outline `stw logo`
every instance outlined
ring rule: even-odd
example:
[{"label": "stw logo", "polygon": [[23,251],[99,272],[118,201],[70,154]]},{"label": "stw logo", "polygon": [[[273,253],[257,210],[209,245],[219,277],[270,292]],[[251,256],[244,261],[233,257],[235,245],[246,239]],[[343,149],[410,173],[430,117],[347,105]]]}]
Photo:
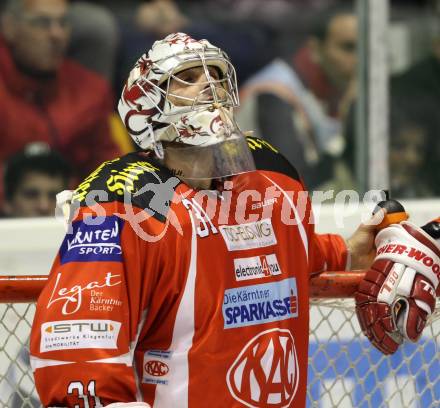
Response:
[{"label": "stw logo", "polygon": [[230,391],[233,397],[248,407],[255,408],[259,407],[274,408],[280,408],[289,407],[297,390],[299,377],[298,368],[298,360],[293,337],[290,331],[281,329],[272,329],[263,332],[254,337],[243,349],[228,371],[226,380]]},{"label": "stw logo", "polygon": [[147,362],[146,362],[144,367],[147,374],[152,375],[150,376],[158,377],[165,376],[169,371],[169,367],[164,363],[160,361],[156,360],[151,360]]}]

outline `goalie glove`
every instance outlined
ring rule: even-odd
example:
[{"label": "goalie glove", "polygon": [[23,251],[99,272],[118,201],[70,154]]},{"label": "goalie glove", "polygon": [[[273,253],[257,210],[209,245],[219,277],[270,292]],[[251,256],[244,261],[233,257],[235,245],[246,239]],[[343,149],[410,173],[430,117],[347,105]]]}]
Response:
[{"label": "goalie glove", "polygon": [[395,352],[404,339],[414,342],[419,339],[426,324],[427,320],[434,310],[436,301],[436,291],[439,284],[440,270],[440,218],[421,228],[405,221],[400,224],[394,224],[380,231],[377,235],[375,241],[377,249],[377,255],[370,269],[361,283],[355,296],[357,316],[362,330],[375,347],[385,354],[391,354]]}]

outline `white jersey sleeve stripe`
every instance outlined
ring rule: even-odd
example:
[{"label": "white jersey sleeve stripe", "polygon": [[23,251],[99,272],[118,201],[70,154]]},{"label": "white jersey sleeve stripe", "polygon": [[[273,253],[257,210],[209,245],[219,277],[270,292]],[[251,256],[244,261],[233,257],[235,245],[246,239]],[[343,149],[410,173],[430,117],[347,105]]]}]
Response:
[{"label": "white jersey sleeve stripe", "polygon": [[75,362],[46,359],[41,359],[36,357],[30,356],[30,362],[32,370],[34,373],[37,369],[41,368],[61,365],[74,364]]},{"label": "white jersey sleeve stripe", "polygon": [[263,175],[263,176],[279,189],[287,200],[291,207],[295,215],[296,220],[298,220],[297,224],[299,232],[301,237],[305,252],[307,261],[308,261],[308,241],[307,234],[305,230],[304,225],[301,223],[305,220],[301,220],[301,219],[295,206],[288,194],[274,181],[270,178],[264,174]]}]

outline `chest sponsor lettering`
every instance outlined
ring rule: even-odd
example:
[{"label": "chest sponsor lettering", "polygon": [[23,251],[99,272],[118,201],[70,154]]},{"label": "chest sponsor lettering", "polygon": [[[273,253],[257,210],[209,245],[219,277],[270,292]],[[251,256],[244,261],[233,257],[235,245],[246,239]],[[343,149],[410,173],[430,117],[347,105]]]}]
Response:
[{"label": "chest sponsor lettering", "polygon": [[239,327],[255,325],[298,317],[298,308],[297,287],[295,278],[290,278],[281,281],[229,289],[225,291],[222,309],[225,329],[230,329]]},{"label": "chest sponsor lettering", "polygon": [[87,224],[88,219],[72,222],[72,234],[66,235],[60,250],[60,260],[62,265],[68,262],[115,261],[122,262],[122,254],[120,242],[120,236],[124,221],[115,216],[104,217],[93,219],[94,225]]},{"label": "chest sponsor lettering", "polygon": [[241,225],[221,226],[219,228],[227,247],[229,251],[233,251],[258,248],[276,245],[277,241],[273,227],[270,219],[266,219]]},{"label": "chest sponsor lettering", "polygon": [[236,280],[240,281],[252,279],[262,278],[279,275],[282,273],[277,258],[275,254],[269,254],[271,255],[266,255],[244,258],[234,259],[234,272]]}]

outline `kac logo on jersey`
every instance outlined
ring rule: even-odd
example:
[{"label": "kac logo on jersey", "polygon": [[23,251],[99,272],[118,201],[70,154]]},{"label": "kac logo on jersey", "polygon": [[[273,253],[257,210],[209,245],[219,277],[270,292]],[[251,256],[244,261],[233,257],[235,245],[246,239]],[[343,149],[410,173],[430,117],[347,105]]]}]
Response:
[{"label": "kac logo on jersey", "polygon": [[164,350],[149,350],[144,353],[143,368],[143,376],[142,383],[168,385],[168,376],[170,369],[170,360],[172,355],[172,351]]},{"label": "kac logo on jersey", "polygon": [[253,408],[259,407],[282,408],[290,407],[298,387],[299,377],[298,359],[293,337],[289,330],[275,328],[260,333],[247,343],[229,369],[226,378],[229,391],[234,398],[246,406]]},{"label": "kac logo on jersey", "polygon": [[224,300],[222,308],[224,321],[224,328],[228,329],[290,319],[298,316],[297,293],[296,278],[290,278],[281,281],[230,289],[226,290],[224,294]]},{"label": "kac logo on jersey", "polygon": [[219,228],[227,247],[229,251],[233,251],[257,248],[265,247],[278,244],[270,219],[263,219],[263,220],[240,225],[220,226]]},{"label": "kac logo on jersey", "polygon": [[72,235],[67,235],[63,242],[60,251],[60,255],[61,265],[70,262],[111,261],[122,262],[122,254],[120,242],[120,234],[124,221],[116,216],[96,218],[93,225],[87,223],[87,219],[73,222],[72,225]]},{"label": "kac logo on jersey", "polygon": [[263,278],[271,276],[280,275],[281,271],[277,258],[275,254],[269,254],[271,255],[266,255],[244,258],[234,259],[234,269],[236,280],[240,281],[252,279]]},{"label": "kac logo on jersey", "polygon": [[169,366],[161,361],[155,360],[150,360],[145,363],[144,369],[145,367],[145,372],[152,376],[157,377],[162,377],[166,375],[169,371]]}]

